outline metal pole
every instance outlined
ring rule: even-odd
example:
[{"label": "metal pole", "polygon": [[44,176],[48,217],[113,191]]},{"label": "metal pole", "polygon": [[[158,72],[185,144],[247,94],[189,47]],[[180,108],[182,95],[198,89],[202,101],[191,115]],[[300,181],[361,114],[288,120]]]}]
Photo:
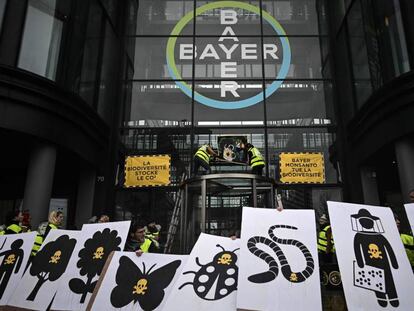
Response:
[{"label": "metal pole", "polygon": [[270,198],[271,206],[274,210],[275,206],[275,198],[274,187],[272,183],[271,186],[271,191],[270,193],[271,197]]},{"label": "metal pole", "polygon": [[253,207],[257,207],[257,193],[256,184],[256,180],[254,177],[252,180],[253,196]]},{"label": "metal pole", "polygon": [[188,244],[188,237],[187,233],[188,227],[188,212],[189,214],[188,208],[189,204],[188,203],[189,199],[188,184],[186,184],[185,187],[185,197],[184,214],[184,218],[183,237],[183,250],[186,250],[186,248]]},{"label": "metal pole", "polygon": [[203,179],[201,183],[201,188],[202,186],[201,193],[202,198],[201,211],[201,232],[205,233],[206,223],[206,179]]}]

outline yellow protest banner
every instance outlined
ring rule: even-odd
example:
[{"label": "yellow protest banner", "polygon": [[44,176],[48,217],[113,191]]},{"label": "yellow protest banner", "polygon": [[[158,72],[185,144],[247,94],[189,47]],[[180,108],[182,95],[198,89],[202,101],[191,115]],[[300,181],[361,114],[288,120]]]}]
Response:
[{"label": "yellow protest banner", "polygon": [[170,184],[170,155],[155,155],[153,156],[135,156],[127,157],[125,161],[125,180],[124,187],[137,187],[160,186],[165,186]]},{"label": "yellow protest banner", "polygon": [[279,163],[280,169],[280,182],[288,184],[289,183],[325,183],[324,162],[323,153],[280,153],[280,159]]}]

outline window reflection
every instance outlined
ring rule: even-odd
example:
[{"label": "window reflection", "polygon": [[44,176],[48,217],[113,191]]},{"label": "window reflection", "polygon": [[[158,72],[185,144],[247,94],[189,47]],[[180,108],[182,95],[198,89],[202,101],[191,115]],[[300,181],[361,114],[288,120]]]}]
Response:
[{"label": "window reflection", "polygon": [[[185,15],[193,10],[193,0],[139,0],[139,9],[137,19],[137,24],[136,33],[128,33],[128,35],[169,35],[177,22]],[[190,22],[188,26],[184,29],[182,34],[187,35],[192,35],[193,31],[192,22]]]},{"label": "window reflection", "polygon": [[7,1],[8,0],[0,0],[0,32],[2,27],[3,21],[4,13]]},{"label": "window reflection", "polygon": [[364,35],[364,26],[362,18],[361,7],[360,2],[355,2],[351,8],[348,18],[348,26],[349,40],[352,62],[355,93],[358,105],[361,106],[369,96],[371,94],[372,90],[370,71],[366,43]]},{"label": "window reflection", "polygon": [[28,6],[22,41],[18,63],[18,67],[32,72],[55,81],[59,56],[64,18],[57,9],[56,0],[30,0]]}]

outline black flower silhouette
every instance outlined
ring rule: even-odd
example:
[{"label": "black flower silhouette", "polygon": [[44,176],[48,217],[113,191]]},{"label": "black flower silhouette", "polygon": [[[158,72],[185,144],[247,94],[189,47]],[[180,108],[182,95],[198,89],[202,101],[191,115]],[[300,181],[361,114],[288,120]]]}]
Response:
[{"label": "black flower silhouette", "polygon": [[34,300],[41,286],[47,281],[54,281],[60,278],[64,272],[65,272],[76,243],[76,239],[70,239],[68,235],[62,235],[54,241],[48,242],[35,257],[29,271],[32,276],[35,276],[39,279],[29,296],[28,295],[27,300],[32,301]]},{"label": "black flower silhouette", "polygon": [[84,245],[84,248],[79,251],[79,260],[76,267],[80,268],[80,275],[88,277],[86,283],[81,279],[77,278],[71,279],[69,283],[69,287],[74,293],[82,295],[80,302],[84,303],[88,292],[92,293],[96,285],[97,281],[92,282],[93,278],[100,275],[105,264],[107,258],[111,252],[120,250],[121,239],[116,230],[110,230],[109,228],[105,228],[102,232],[99,231],[94,233],[93,237],[87,240]]}]

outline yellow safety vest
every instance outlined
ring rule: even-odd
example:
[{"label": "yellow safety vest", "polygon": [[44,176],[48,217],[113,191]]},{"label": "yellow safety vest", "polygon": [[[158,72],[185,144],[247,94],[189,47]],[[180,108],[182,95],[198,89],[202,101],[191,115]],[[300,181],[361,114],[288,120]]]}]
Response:
[{"label": "yellow safety vest", "polygon": [[11,231],[16,234],[21,233],[22,229],[19,225],[16,224],[13,224],[9,225],[6,229],[6,233],[8,230]]},{"label": "yellow safety vest", "polygon": [[51,229],[57,229],[59,228],[55,225],[51,223],[50,223],[47,225],[51,227]]},{"label": "yellow safety vest", "polygon": [[252,156],[249,164],[252,168],[258,166],[264,166],[265,164],[264,159],[259,150],[255,147],[251,147],[248,151],[248,152],[252,152]]},{"label": "yellow safety vest", "polygon": [[414,266],[414,240],[413,236],[405,234],[400,234],[400,237],[404,245],[404,247],[411,265]]},{"label": "yellow safety vest", "polygon": [[35,238],[35,240],[34,244],[32,248],[31,256],[36,256],[43,242],[43,237],[39,234],[37,234]]},{"label": "yellow safety vest", "polygon": [[207,150],[208,150],[208,146],[206,145],[204,145],[200,147],[195,154],[195,156],[199,158],[208,164],[210,163],[210,156]]},{"label": "yellow safety vest", "polygon": [[159,237],[159,232],[155,232],[157,233],[147,234],[145,234],[145,237],[153,242],[154,244],[157,248],[159,247],[159,243],[157,239],[158,235]]},{"label": "yellow safety vest", "polygon": [[146,238],[143,244],[140,245],[140,249],[145,253],[148,253],[149,251],[150,246],[152,242],[152,240]]},{"label": "yellow safety vest", "polygon": [[[318,241],[318,251],[322,253],[326,253],[328,241],[327,240],[327,232],[330,227],[329,225],[327,226],[326,226],[319,232]],[[331,238],[332,247],[331,249],[331,253],[335,253],[334,241],[333,238]],[[330,236],[332,237],[332,235]]]}]

